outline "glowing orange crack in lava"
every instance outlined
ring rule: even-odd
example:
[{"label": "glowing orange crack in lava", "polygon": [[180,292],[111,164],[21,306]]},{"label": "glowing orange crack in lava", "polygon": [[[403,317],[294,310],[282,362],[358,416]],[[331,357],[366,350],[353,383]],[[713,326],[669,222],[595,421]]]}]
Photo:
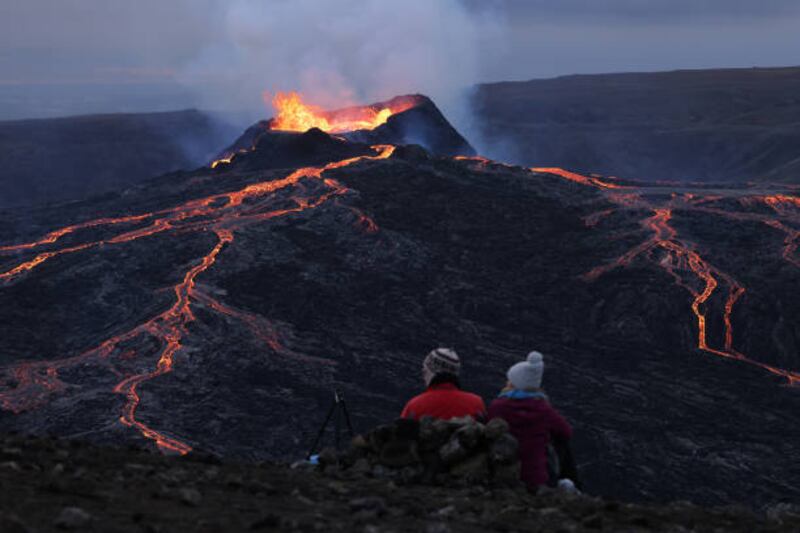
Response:
[{"label": "glowing orange crack in lava", "polygon": [[[783,369],[751,359],[733,348],[733,329],[731,316],[735,304],[746,290],[729,275],[717,269],[704,260],[699,254],[677,238],[677,232],[669,223],[673,211],[667,207],[653,207],[637,194],[623,194],[609,193],[608,198],[622,207],[637,207],[648,206],[655,214],[642,221],[642,226],[653,233],[650,237],[609,264],[597,267],[583,277],[591,282],[612,269],[628,266],[638,256],[645,255],[652,260],[651,253],[657,248],[667,252],[668,256],[655,262],[670,273],[677,283],[689,291],[694,298],[690,307],[698,323],[698,349],[722,357],[745,362],[787,379],[790,385],[800,385],[800,373]],[[719,285],[718,278],[727,284],[728,292],[723,311],[724,337],[724,350],[708,346],[706,328],[707,318],[703,308]],[[584,176],[558,168],[530,168],[532,172],[552,174],[574,182],[604,190],[630,188],[603,181],[598,178]],[[783,255],[789,261],[798,266],[792,255],[797,250],[800,233],[777,222],[766,222],[787,233]],[[773,197],[763,197],[763,201],[772,207],[780,214],[785,214],[788,207],[800,206],[800,198],[780,195]],[[691,287],[677,272],[678,268],[689,271],[703,283],[703,289],[699,291]],[[595,224],[603,217],[611,213],[613,209],[587,216],[584,222],[590,226]],[[457,159],[476,161],[486,166],[490,160],[480,157],[461,157]]]},{"label": "glowing orange crack in lava", "polygon": [[[211,196],[203,199],[190,201],[175,208],[158,213],[172,216],[157,220],[150,226],[125,233],[111,239],[89,243],[38,255],[38,262],[29,261],[10,270],[6,275],[28,271],[53,256],[79,251],[100,244],[127,242],[172,229],[214,232],[218,240],[214,248],[183,276],[182,281],[173,288],[177,300],[168,310],[123,334],[106,340],[99,346],[80,355],[60,360],[21,364],[0,369],[18,383],[13,389],[0,393],[0,405],[13,412],[20,412],[43,402],[48,395],[64,388],[58,378],[58,370],[84,363],[92,358],[108,358],[121,343],[147,333],[161,340],[163,346],[155,370],[129,376],[118,383],[113,390],[126,396],[120,420],[124,425],[135,428],[145,437],[154,441],[161,450],[184,454],[192,449],[189,445],[153,429],[136,418],[136,412],[141,400],[137,388],[143,383],[172,371],[175,355],[181,348],[187,325],[196,319],[190,307],[193,299],[204,303],[214,310],[244,320],[256,334],[264,332],[264,324],[254,316],[234,310],[195,290],[195,279],[214,264],[225,245],[234,241],[234,230],[251,224],[317,207],[331,198],[342,194],[348,190],[336,181],[322,176],[325,171],[344,167],[362,160],[374,160],[389,158],[395,149],[389,145],[375,145],[378,155],[356,157],[318,167],[305,167],[295,171],[284,179],[250,185],[239,191]],[[316,178],[332,190],[313,200],[295,197],[296,207],[269,211],[265,213],[239,212],[245,198],[261,196],[298,184],[302,178]],[[213,220],[179,226],[173,224],[192,217],[217,215]],[[257,335],[277,351],[281,347],[274,337]],[[24,248],[33,248],[56,241],[46,237]],[[210,207],[223,197],[229,200],[224,206]],[[138,221],[154,215],[147,214],[128,219]],[[87,222],[80,227],[89,227],[93,222]],[[47,235],[58,235],[61,229]]]},{"label": "glowing orange crack in lava", "polygon": [[[759,197],[759,199],[771,207],[777,214],[790,220],[796,225],[800,224],[800,197],[781,195]],[[763,222],[785,233],[783,256],[790,263],[800,268],[800,260],[796,256],[797,249],[800,244],[800,230],[790,227],[778,220],[770,219],[765,219]]]},{"label": "glowing orange crack in lava", "polygon": [[191,450],[189,446],[154,430],[134,417],[141,398],[136,391],[139,384],[157,377],[171,371],[174,363],[174,355],[181,347],[181,342],[187,324],[195,319],[190,306],[190,299],[196,277],[214,264],[224,245],[233,241],[233,233],[228,230],[219,229],[214,231],[219,240],[211,252],[202,258],[201,262],[186,273],[182,282],[174,287],[176,300],[172,307],[156,319],[151,321],[144,327],[155,335],[162,338],[166,344],[160,356],[155,370],[146,373],[133,375],[117,384],[113,390],[117,393],[124,394],[127,398],[120,421],[125,425],[135,427],[147,438],[154,440],[161,449],[184,454]]},{"label": "glowing orange crack in lava", "polygon": [[[659,248],[667,251],[668,257],[655,262],[670,273],[677,283],[689,291],[694,298],[691,305],[692,311],[696,318],[698,327],[698,338],[697,345],[700,350],[722,357],[741,361],[756,366],[787,379],[790,385],[800,384],[800,373],[783,369],[751,359],[733,348],[733,329],[731,317],[735,303],[746,290],[729,275],[712,266],[696,252],[677,238],[677,232],[669,223],[672,216],[671,208],[653,208],[654,215],[642,221],[642,226],[653,232],[650,237],[609,264],[597,267],[586,274],[585,278],[591,282],[610,270],[628,265],[636,258],[644,254],[649,255],[654,249]],[[711,297],[719,285],[718,279],[724,281],[728,287],[728,293],[724,306],[723,318],[724,330],[724,350],[710,347],[707,340],[707,318],[703,307]],[[679,268],[692,272],[703,284],[702,292],[693,288],[676,272]],[[603,186],[590,181],[581,183],[599,187]],[[550,172],[557,175],[574,174],[566,172]],[[630,199],[617,198],[625,203],[630,205]],[[614,201],[616,195],[609,195],[610,200]],[[579,181],[569,177],[573,181]]]},{"label": "glowing orange crack in lava", "polygon": [[[0,273],[0,280],[9,281],[26,272],[31,270],[52,258],[61,255],[80,251],[103,244],[116,244],[128,242],[144,237],[174,229],[194,229],[207,226],[208,222],[203,221],[193,224],[180,226],[176,224],[188,219],[209,216],[216,216],[221,219],[237,216],[225,211],[241,206],[245,199],[269,194],[296,184],[303,178],[314,178],[321,179],[321,174],[326,171],[347,166],[361,160],[376,159],[384,159],[390,157],[394,150],[394,145],[374,145],[373,149],[380,153],[375,156],[359,156],[328,164],[322,167],[305,167],[295,171],[285,178],[250,185],[238,191],[218,194],[197,200],[193,200],[167,210],[121,219],[117,223],[138,221],[158,215],[170,215],[164,218],[157,219],[149,226],[124,233],[108,239],[86,243],[63,249],[43,253],[5,272]],[[5,247],[9,249],[31,249],[55,242],[49,238],[44,238],[35,242]],[[333,180],[328,180],[324,183],[330,186],[335,185],[341,188],[340,193],[345,190]],[[211,206],[221,200],[228,200],[225,205],[218,207]],[[78,226],[87,227],[96,225],[91,221]],[[54,235],[58,230],[47,235]]]},{"label": "glowing orange crack in lava", "polygon": [[712,207],[705,207],[699,205],[720,199],[720,197],[709,197],[702,199],[690,200],[694,210],[736,220],[761,222],[784,233],[784,246],[781,254],[785,260],[800,269],[800,258],[796,257],[797,250],[800,243],[800,231],[790,226],[785,222],[790,222],[795,225],[800,225],[800,198],[782,195],[770,196],[755,195],[740,198],[739,203],[745,207],[751,207],[764,204],[772,208],[777,216],[784,219],[784,221],[760,213],[728,211]]},{"label": "glowing orange crack in lava", "polygon": [[606,182],[594,177],[589,176],[585,176],[558,168],[530,168],[532,172],[551,174],[559,176],[570,181],[603,189],[620,189],[625,187],[612,183]]},{"label": "glowing orange crack in lava", "polygon": [[800,259],[796,258],[796,253],[800,244],[800,231],[788,227],[779,221],[775,220],[771,220],[764,222],[767,224],[785,233],[784,246],[782,254],[785,260],[797,267],[800,268]]},{"label": "glowing orange crack in lava", "polygon": [[81,229],[105,225],[121,224],[141,221],[152,216],[149,214],[141,215],[112,218],[103,218],[69,226],[50,232],[39,240],[34,242],[0,247],[0,252],[6,252],[19,251],[34,248],[46,244],[50,244],[54,243],[64,236]]}]

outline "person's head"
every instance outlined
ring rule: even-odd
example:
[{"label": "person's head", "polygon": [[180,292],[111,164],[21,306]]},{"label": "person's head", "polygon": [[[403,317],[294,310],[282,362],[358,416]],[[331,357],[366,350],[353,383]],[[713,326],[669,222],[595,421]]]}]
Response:
[{"label": "person's head", "polygon": [[460,371],[460,358],[454,350],[447,348],[438,348],[431,351],[424,360],[422,368],[423,378],[426,388],[432,384],[440,382],[448,381],[457,383]]},{"label": "person's head", "polygon": [[541,385],[544,367],[542,354],[537,351],[531,351],[528,355],[525,361],[519,362],[510,367],[506,375],[509,383],[513,388],[521,390],[534,390],[539,389]]}]

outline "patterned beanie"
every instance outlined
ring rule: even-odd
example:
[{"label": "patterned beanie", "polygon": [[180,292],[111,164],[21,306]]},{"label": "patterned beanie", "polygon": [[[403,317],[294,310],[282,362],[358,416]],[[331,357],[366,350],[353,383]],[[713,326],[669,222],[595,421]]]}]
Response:
[{"label": "patterned beanie", "polygon": [[436,375],[444,373],[451,374],[458,377],[460,370],[460,358],[454,350],[447,348],[438,348],[431,351],[426,357],[423,363],[423,378],[427,388]]}]

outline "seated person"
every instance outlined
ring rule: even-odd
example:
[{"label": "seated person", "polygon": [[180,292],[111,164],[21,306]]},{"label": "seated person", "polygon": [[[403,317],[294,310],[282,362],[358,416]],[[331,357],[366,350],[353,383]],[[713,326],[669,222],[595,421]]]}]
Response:
[{"label": "seated person", "polygon": [[485,404],[479,396],[461,390],[459,382],[460,359],[454,350],[446,348],[437,348],[429,353],[423,363],[422,372],[426,391],[410,400],[406,405],[401,414],[401,418],[409,418],[418,420],[422,417],[429,416],[439,419],[448,419],[469,416],[481,420],[485,418],[486,410]]},{"label": "seated person", "polygon": [[[542,354],[535,351],[528,355],[526,361],[516,363],[507,372],[507,385],[489,407],[488,419],[503,418],[509,425],[511,434],[518,440],[521,466],[521,477],[530,490],[537,490],[541,485],[560,486],[570,488],[578,486],[577,473],[569,448],[569,440],[572,435],[572,429],[566,420],[551,405],[541,387],[542,378],[544,367]],[[560,473],[555,474],[553,480],[548,472],[548,448],[551,444],[555,448],[558,458]]]}]

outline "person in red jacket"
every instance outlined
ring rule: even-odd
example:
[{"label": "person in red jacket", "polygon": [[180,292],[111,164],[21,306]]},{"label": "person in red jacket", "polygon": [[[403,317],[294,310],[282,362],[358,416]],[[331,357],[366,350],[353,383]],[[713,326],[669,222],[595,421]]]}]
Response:
[{"label": "person in red jacket", "polygon": [[[499,396],[489,406],[488,419],[503,418],[509,425],[511,434],[518,440],[522,479],[530,490],[535,490],[544,485],[557,485],[572,488],[578,484],[577,473],[568,444],[573,431],[569,424],[549,402],[547,397],[541,389],[541,384],[544,367],[542,354],[533,350],[525,361],[513,365],[507,372],[508,383]],[[550,479],[551,475],[548,463],[548,448],[552,443],[558,455],[560,472],[554,472],[555,479]]]},{"label": "person in red jacket", "polygon": [[461,390],[459,382],[460,359],[454,350],[446,348],[437,348],[429,353],[423,363],[423,379],[426,387],[426,391],[410,400],[406,405],[401,414],[401,418],[421,419],[424,415],[439,419],[448,419],[469,416],[478,419],[485,419],[486,409],[485,404],[479,396]]}]

